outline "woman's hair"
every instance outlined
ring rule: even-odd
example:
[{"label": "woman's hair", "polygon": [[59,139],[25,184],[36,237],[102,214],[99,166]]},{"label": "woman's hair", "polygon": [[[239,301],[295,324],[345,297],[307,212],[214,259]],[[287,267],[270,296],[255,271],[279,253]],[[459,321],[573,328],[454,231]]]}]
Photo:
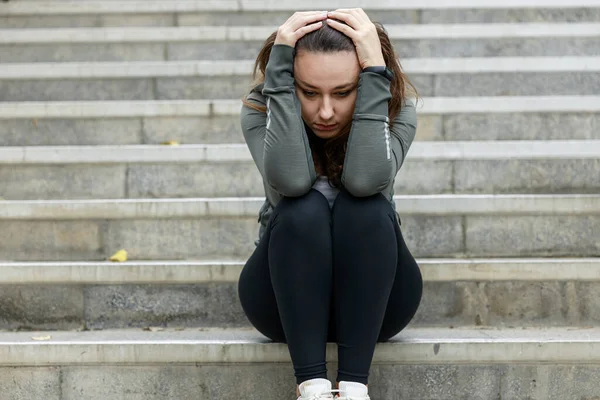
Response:
[{"label": "woman's hair", "polygon": [[[341,189],[341,179],[348,137],[351,127],[351,121],[347,126],[343,127],[339,134],[329,139],[322,139],[315,135],[311,130],[307,128],[307,134],[316,168],[319,173],[328,177],[330,185]],[[393,126],[394,119],[400,111],[407,96],[413,96],[418,98],[417,90],[402,70],[400,62],[395,52],[385,28],[380,23],[375,22],[386,66],[394,72],[394,78],[390,87],[392,97],[389,102],[388,111],[390,126]],[[329,27],[324,20],[323,26],[315,31],[308,33],[297,41],[295,48],[297,54],[301,49],[310,52],[330,53],[351,51],[355,52],[355,45],[350,38],[334,28]],[[275,31],[266,40],[256,59],[253,72],[253,87],[264,82],[265,70],[277,35]],[[266,107],[258,105],[247,100],[247,95],[242,100],[247,107],[266,113]]]}]

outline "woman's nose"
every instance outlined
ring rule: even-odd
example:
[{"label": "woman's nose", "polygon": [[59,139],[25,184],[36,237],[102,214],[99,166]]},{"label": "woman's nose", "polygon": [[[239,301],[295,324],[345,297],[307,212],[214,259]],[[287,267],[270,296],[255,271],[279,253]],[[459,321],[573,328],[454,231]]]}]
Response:
[{"label": "woman's nose", "polygon": [[326,121],[332,118],[334,114],[333,109],[331,102],[325,99],[322,103],[320,108],[319,113],[320,118],[324,121]]}]

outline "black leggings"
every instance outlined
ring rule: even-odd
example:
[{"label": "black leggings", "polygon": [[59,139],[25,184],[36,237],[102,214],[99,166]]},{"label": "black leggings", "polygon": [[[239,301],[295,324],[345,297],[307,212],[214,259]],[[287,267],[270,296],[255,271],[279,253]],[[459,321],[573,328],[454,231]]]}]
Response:
[{"label": "black leggings", "polygon": [[312,189],[301,197],[285,197],[277,205],[261,240],[242,270],[238,285],[238,293],[242,307],[253,327],[273,341],[287,343],[298,384],[310,379],[327,378],[326,359],[326,342],[338,343],[338,368],[337,381],[352,381],[367,384],[376,342],[386,341],[401,331],[416,313],[422,294],[422,278],[418,265],[406,246],[390,203],[382,194],[359,198],[340,191],[332,210],[323,194]]}]

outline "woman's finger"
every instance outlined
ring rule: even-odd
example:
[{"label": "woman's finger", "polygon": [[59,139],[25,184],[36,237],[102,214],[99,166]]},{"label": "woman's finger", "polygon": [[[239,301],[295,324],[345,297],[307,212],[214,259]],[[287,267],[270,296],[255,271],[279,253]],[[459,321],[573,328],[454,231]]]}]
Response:
[{"label": "woman's finger", "polygon": [[337,19],[341,20],[345,22],[353,28],[353,29],[358,30],[361,25],[361,23],[353,14],[349,13],[336,13],[335,11],[333,12],[328,13],[328,17]]},{"label": "woman's finger", "polygon": [[362,8],[355,8],[351,9],[342,9],[334,10],[342,15],[350,15],[354,17],[358,21],[362,24],[371,22],[370,18],[367,15]]},{"label": "woman's finger", "polygon": [[322,25],[322,21],[320,21],[315,23],[307,25],[303,27],[302,27],[296,31],[296,39],[298,40],[305,35],[310,32],[319,29]]},{"label": "woman's finger", "polygon": [[292,25],[294,30],[298,29],[310,23],[312,23],[318,21],[323,20],[328,17],[327,16],[327,12],[323,11],[324,12],[318,12],[305,15],[299,15],[297,19],[295,19]]},{"label": "woman's finger", "polygon": [[354,35],[356,31],[351,27],[347,25],[332,19],[328,19],[327,21],[328,25],[344,34],[352,39],[354,39]]}]

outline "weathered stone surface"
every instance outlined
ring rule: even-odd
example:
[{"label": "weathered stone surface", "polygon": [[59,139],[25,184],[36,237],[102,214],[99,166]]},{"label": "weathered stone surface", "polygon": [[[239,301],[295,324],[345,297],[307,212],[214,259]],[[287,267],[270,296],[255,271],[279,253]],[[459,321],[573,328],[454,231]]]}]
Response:
[{"label": "weathered stone surface", "polygon": [[499,389],[505,367],[501,365],[490,366],[484,365],[473,366],[469,365],[462,366],[454,365],[373,365],[371,369],[371,377],[369,387],[369,393],[372,398],[407,399],[430,399],[434,400],[459,399],[473,399],[482,400],[501,399]]},{"label": "weathered stone surface", "polygon": [[416,326],[449,326],[472,325],[481,325],[485,323],[487,315],[487,300],[480,287],[476,282],[425,282],[422,298],[418,310],[410,324]]},{"label": "weathered stone surface", "polygon": [[437,77],[434,75],[426,75],[412,74],[408,77],[410,82],[414,85],[418,92],[419,96],[425,96],[429,97],[434,96],[436,85],[436,81]]},{"label": "weathered stone surface", "polygon": [[194,164],[170,164],[150,165],[138,164],[129,166],[127,178],[128,193],[130,198],[183,197],[239,197],[264,196],[264,190],[261,175],[251,161],[242,163]]},{"label": "weathered stone surface", "polygon": [[458,216],[442,217],[416,216],[406,216],[400,213],[402,234],[413,256],[418,257],[426,257],[449,256],[461,254],[464,250],[462,227],[462,217]]},{"label": "weathered stone surface", "polygon": [[585,22],[600,21],[600,8],[536,8],[480,9],[441,9],[433,10],[431,9],[421,10],[420,19],[420,23],[429,23],[438,24],[449,23],[453,24],[472,23],[524,23],[531,22],[535,23],[550,22]]},{"label": "weathered stone surface", "polygon": [[151,100],[155,98],[152,79],[79,79],[65,80],[0,80],[0,101],[67,101],[71,100],[88,101],[117,100]]},{"label": "weathered stone surface", "polygon": [[579,315],[585,317],[584,323],[587,325],[597,325],[600,321],[600,289],[598,284],[594,282],[576,282],[574,285],[574,292],[576,293],[579,305]]},{"label": "weathered stone surface", "polygon": [[103,118],[101,119],[12,119],[2,120],[0,127],[0,146],[63,146],[140,144],[141,140],[142,123],[140,119],[134,118]]},{"label": "weathered stone surface", "polygon": [[4,182],[0,192],[0,196],[7,200],[42,199],[48,200],[53,199],[92,199],[121,198],[126,197],[126,165],[86,165],[68,164],[66,165],[0,165],[0,181]]},{"label": "weathered stone surface", "polygon": [[104,233],[104,244],[106,249],[113,252],[123,248],[127,249],[130,259],[192,259],[232,257],[236,258],[249,256],[254,249],[258,228],[255,218],[233,219],[229,217],[219,219],[180,219],[128,220],[124,221],[112,220],[108,222],[107,229]]},{"label": "weathered stone surface", "polygon": [[600,366],[592,365],[565,365],[548,368],[548,395],[553,399],[578,398],[576,399],[596,400],[600,391],[597,384],[600,380]]},{"label": "weathered stone surface", "polygon": [[600,255],[600,217],[591,215],[587,216],[562,215],[558,216],[466,216],[466,253],[475,256],[491,257],[550,256],[573,256],[580,257]]},{"label": "weathered stone surface", "polygon": [[86,366],[63,367],[62,396],[61,400],[96,400],[103,399],[126,400],[150,400],[177,399],[182,400],[213,399],[234,399],[242,393],[249,399],[275,399],[292,398],[295,392],[295,380],[291,363],[251,364],[245,365],[224,365],[126,366],[84,367]]},{"label": "weathered stone surface", "polygon": [[427,95],[442,96],[511,96],[572,95],[594,95],[600,93],[600,73],[589,72],[539,73],[486,73],[464,74],[440,74],[435,76],[435,86],[432,93]]},{"label": "weathered stone surface", "polygon": [[111,27],[160,27],[175,26],[175,16],[172,14],[153,14],[132,14],[124,15],[115,14],[93,15],[79,14],[75,17],[71,15],[44,15],[43,17],[37,16],[0,16],[0,29],[27,29],[52,28]]},{"label": "weathered stone surface", "polygon": [[393,40],[392,43],[401,58],[426,57],[498,57],[567,56],[596,55],[600,53],[600,38],[511,38],[507,39],[440,39],[402,40]]},{"label": "weathered stone surface", "polygon": [[194,285],[122,285],[90,286],[85,289],[85,310],[87,326],[91,329],[100,329],[134,327],[158,326],[227,327],[245,325],[249,325],[238,299],[236,283],[210,283]]},{"label": "weathered stone surface", "polygon": [[98,260],[105,259],[107,251],[103,249],[101,230],[101,224],[94,221],[45,221],[1,220],[0,225],[0,259],[6,261],[40,261],[59,260],[63,261],[76,260]]},{"label": "weathered stone surface", "polygon": [[60,367],[20,367],[0,367],[0,392],[3,400],[64,400],[61,396],[60,377]]},{"label": "weathered stone surface", "polygon": [[105,61],[109,62],[122,61],[165,61],[165,44],[160,43],[76,43],[74,44],[40,44],[0,45],[0,63],[58,62],[66,62]]},{"label": "weathered stone surface", "polygon": [[198,99],[240,99],[252,89],[250,77],[251,71],[249,70],[247,76],[229,76],[225,77],[217,76],[195,77],[159,78],[156,79],[156,98],[159,100],[175,100]]},{"label": "weathered stone surface", "polygon": [[83,289],[79,286],[53,285],[49,286],[35,285],[10,285],[0,287],[0,329],[26,329],[43,330],[50,329],[67,330],[79,328],[84,321],[83,306]]},{"label": "weathered stone surface", "polygon": [[143,142],[147,144],[155,144],[170,140],[177,140],[183,144],[210,144],[241,143],[245,142],[241,129],[240,120],[240,116],[220,116],[216,117],[164,117],[144,118],[144,137]]},{"label": "weathered stone surface", "polygon": [[409,157],[402,166],[395,179],[394,185],[395,195],[433,193],[437,194],[448,193],[452,193],[453,189],[453,163],[450,161],[429,161],[411,160],[409,150]]},{"label": "weathered stone surface", "polygon": [[443,120],[443,130],[446,140],[591,140],[600,140],[600,113],[503,113],[491,114],[460,114],[444,115]]},{"label": "weathered stone surface", "polygon": [[484,285],[484,289],[488,302],[489,316],[487,321],[488,325],[496,326],[500,324],[518,326],[522,325],[525,320],[533,325],[542,326],[550,326],[556,321],[565,321],[568,309],[570,305],[564,293],[564,285],[560,282],[489,282]]},{"label": "weathered stone surface", "polygon": [[262,41],[230,41],[226,42],[222,41],[204,41],[191,43],[190,42],[172,43],[166,43],[167,53],[167,60],[255,60],[262,46]]},{"label": "weathered stone surface", "polygon": [[[178,26],[271,26],[283,24],[295,11],[291,10],[289,11],[244,11],[243,13],[225,12],[197,13],[187,13],[178,15]],[[412,24],[419,23],[419,10],[369,10],[367,5],[365,11],[371,20],[386,24]]]},{"label": "weathered stone surface", "polygon": [[[242,389],[249,400],[293,398],[296,384],[291,363],[256,364],[252,363],[243,365],[209,365],[97,366],[22,368],[0,368],[0,387],[8,400],[96,400],[108,398],[120,400],[161,400],[167,398],[187,399],[210,398],[234,399]],[[369,395],[376,398],[446,400],[450,397],[464,399],[498,400],[503,399],[560,400],[573,398],[591,400],[597,398],[600,367],[595,365],[519,365],[493,364],[455,365],[401,365],[373,364],[371,368],[369,378]],[[328,363],[328,380],[335,382],[338,363]]]},{"label": "weathered stone surface", "polygon": [[443,136],[443,132],[444,127],[443,122],[443,117],[439,115],[426,115],[418,114],[417,131],[414,141],[431,141],[444,140]]},{"label": "weathered stone surface", "polygon": [[454,169],[455,193],[508,193],[547,194],[598,193],[600,189],[600,159],[550,159],[548,160],[505,160],[465,161],[455,162]]}]

